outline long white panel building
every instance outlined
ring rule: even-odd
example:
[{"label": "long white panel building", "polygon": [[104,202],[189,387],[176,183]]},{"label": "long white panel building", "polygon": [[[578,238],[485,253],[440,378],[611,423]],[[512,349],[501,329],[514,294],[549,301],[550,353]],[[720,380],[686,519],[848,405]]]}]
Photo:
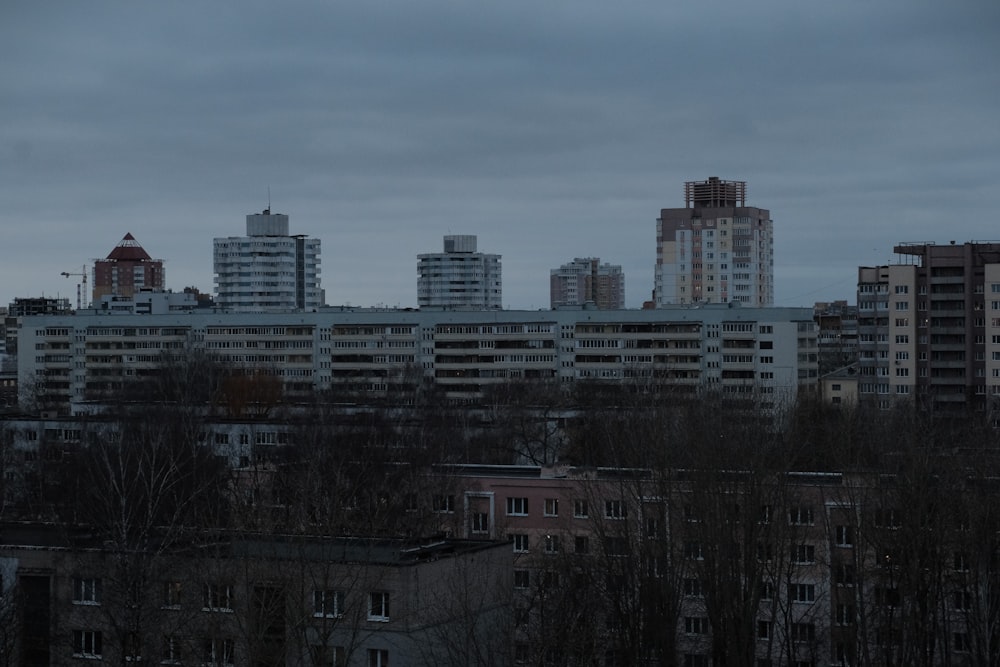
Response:
[{"label": "long white panel building", "polygon": [[156,315],[82,313],[70,316],[26,317],[20,334],[25,353],[18,356],[20,387],[37,387],[61,412],[104,400],[130,380],[155,373],[166,355],[204,350],[226,364],[282,378],[287,397],[332,388],[379,398],[430,379],[456,400],[476,400],[489,385],[522,378],[569,382],[588,380],[653,383],[691,390],[716,386],[722,393],[773,393],[787,399],[804,386],[814,386],[818,370],[815,326],[810,308],[746,308],[719,306],[636,310],[474,311],[325,308],[317,312],[244,314],[215,312],[191,312]]}]

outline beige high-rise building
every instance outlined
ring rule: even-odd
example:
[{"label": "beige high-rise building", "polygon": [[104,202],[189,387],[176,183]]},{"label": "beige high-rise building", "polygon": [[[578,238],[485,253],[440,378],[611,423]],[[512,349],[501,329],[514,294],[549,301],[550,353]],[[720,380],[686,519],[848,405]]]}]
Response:
[{"label": "beige high-rise building", "polygon": [[962,244],[904,243],[893,248],[898,257],[897,264],[858,268],[859,401],[883,408],[890,407],[894,399],[913,398],[926,408],[941,412],[988,409],[990,397],[1000,397],[1000,243],[971,242]]},{"label": "beige high-rise building", "polygon": [[773,264],[773,228],[769,210],[746,206],[746,181],[722,181],[716,176],[704,181],[685,183],[685,207],[662,209],[657,224],[657,260],[655,270],[654,307],[676,304],[737,302],[745,306],[764,307],[773,305],[774,295]]}]

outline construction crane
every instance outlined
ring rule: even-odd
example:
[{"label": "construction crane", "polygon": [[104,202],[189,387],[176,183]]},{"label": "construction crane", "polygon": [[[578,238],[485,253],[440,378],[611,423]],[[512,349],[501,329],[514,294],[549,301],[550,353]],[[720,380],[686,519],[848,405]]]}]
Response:
[{"label": "construction crane", "polygon": [[[63,272],[60,274],[65,277],[80,277],[82,280],[82,291],[86,292],[87,284],[87,267],[84,265],[81,273]],[[82,308],[82,302],[81,283],[77,283],[76,288],[77,292],[76,305],[78,311]]]}]

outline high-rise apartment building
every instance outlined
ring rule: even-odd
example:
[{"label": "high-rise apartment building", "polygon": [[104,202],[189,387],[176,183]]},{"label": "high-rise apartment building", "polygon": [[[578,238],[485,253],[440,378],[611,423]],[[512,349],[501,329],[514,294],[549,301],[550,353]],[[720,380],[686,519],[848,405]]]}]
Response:
[{"label": "high-rise apartment building", "polygon": [[903,244],[894,247],[899,259],[896,264],[858,268],[859,401],[883,408],[891,407],[893,399],[914,397],[924,407],[940,412],[988,409],[988,397],[1000,397],[1000,243],[971,243],[959,245]]},{"label": "high-rise apartment building", "polygon": [[463,308],[485,310],[498,310],[502,308],[502,293],[501,256],[497,254],[488,254],[477,252],[477,237],[473,235],[446,235],[444,239],[443,253],[418,254],[418,304],[421,308],[430,307]]},{"label": "high-rise apartment building", "polygon": [[320,286],[320,240],[300,235],[289,235],[289,215],[272,213],[266,208],[262,213],[246,215],[246,237],[214,238],[214,265],[217,306],[231,312],[279,312],[297,310],[312,310],[324,306],[325,296]]},{"label": "high-rise apartment building", "polygon": [[774,296],[773,265],[773,228],[769,210],[746,206],[746,181],[724,181],[711,176],[707,181],[685,182],[685,207],[662,209],[657,224],[657,260],[655,270],[654,305],[737,302],[747,306],[764,307],[773,305]]},{"label": "high-rise apartment building", "polygon": [[552,308],[562,306],[592,303],[599,309],[623,309],[625,305],[625,278],[620,265],[601,264],[599,258],[575,258],[572,262],[563,265],[557,269],[552,269],[550,273],[550,304]]},{"label": "high-rise apartment building", "polygon": [[105,259],[96,260],[94,266],[94,284],[92,296],[94,302],[99,301],[103,296],[108,295],[131,297],[143,289],[163,289],[165,284],[165,273],[162,260],[153,259],[131,234],[127,233],[123,238]]}]

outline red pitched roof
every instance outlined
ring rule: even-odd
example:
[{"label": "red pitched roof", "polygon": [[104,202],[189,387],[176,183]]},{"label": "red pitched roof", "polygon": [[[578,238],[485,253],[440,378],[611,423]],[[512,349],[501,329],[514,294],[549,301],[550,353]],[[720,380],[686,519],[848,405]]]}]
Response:
[{"label": "red pitched roof", "polygon": [[151,260],[150,256],[135,239],[131,233],[127,233],[115,248],[111,252],[106,259],[120,261],[136,261]]}]

